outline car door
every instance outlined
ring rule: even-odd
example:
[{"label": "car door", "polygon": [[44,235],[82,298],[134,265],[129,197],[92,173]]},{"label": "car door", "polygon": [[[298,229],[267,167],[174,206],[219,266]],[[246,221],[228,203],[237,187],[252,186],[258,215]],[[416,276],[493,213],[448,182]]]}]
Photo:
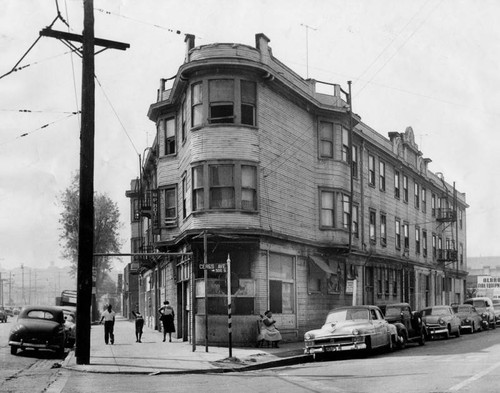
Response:
[{"label": "car door", "polygon": [[379,310],[373,309],[371,311],[371,316],[375,332],[375,334],[372,340],[372,347],[378,347],[387,344],[387,327],[388,323],[382,316]]}]

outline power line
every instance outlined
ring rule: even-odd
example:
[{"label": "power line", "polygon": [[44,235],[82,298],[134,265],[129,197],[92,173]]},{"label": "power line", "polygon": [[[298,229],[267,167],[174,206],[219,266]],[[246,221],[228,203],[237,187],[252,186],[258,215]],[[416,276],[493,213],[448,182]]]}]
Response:
[{"label": "power line", "polygon": [[[35,41],[21,57],[17,62],[12,68],[11,70],[4,74],[0,76],[0,80],[1,79],[9,75],[14,72],[18,71],[29,66],[30,65],[21,66],[23,67],[18,67],[18,66],[22,61],[34,47],[42,37],[40,34]],[[69,27],[69,25],[68,24],[60,14],[57,0],[55,0],[56,5],[57,15],[50,25],[48,27],[49,29],[54,25],[57,20],[60,20]]]},{"label": "power line", "polygon": [[111,108],[122,128],[131,144],[137,155],[139,155],[139,153],[129,134],[126,129],[118,114],[110,100],[105,91],[97,76],[93,75],[95,79],[102,91],[104,96]]},{"label": "power line", "polygon": [[67,116],[64,117],[59,119],[45,124],[38,128],[28,132],[26,132],[20,135],[12,140],[1,143],[0,146],[7,144],[14,141],[15,140],[28,136],[37,131],[41,130],[61,121],[67,119],[80,113],[80,111],[76,111],[78,112],[73,112]]},{"label": "power line", "polygon": [[438,3],[437,3],[435,7],[431,9],[431,10],[427,15],[417,27],[403,42],[396,50],[396,52],[388,59],[382,65],[373,75],[361,88],[357,93],[358,96],[364,89],[382,70],[399,52],[409,41],[417,32],[423,25],[426,20],[427,20],[437,7],[441,4],[443,0],[442,0]]},{"label": "power line", "polygon": [[45,113],[64,114],[77,114],[80,112],[76,111],[58,111],[40,110],[20,109],[0,109],[0,112],[10,112],[29,113]]}]

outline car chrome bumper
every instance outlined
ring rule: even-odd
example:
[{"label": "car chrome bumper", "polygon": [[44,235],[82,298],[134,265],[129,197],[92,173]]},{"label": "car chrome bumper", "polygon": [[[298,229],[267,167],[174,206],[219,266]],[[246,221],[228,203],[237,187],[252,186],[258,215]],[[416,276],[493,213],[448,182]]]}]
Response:
[{"label": "car chrome bumper", "polygon": [[31,348],[42,349],[57,350],[61,348],[61,346],[56,344],[48,344],[28,343],[20,341],[10,341],[7,343],[11,346],[15,346],[21,348]]},{"label": "car chrome bumper", "polygon": [[359,343],[347,344],[341,344],[333,345],[335,344],[313,347],[306,347],[304,350],[304,354],[324,353],[329,352],[337,352],[353,350],[362,350],[367,348],[366,344],[363,342]]},{"label": "car chrome bumper", "polygon": [[449,333],[447,327],[429,327],[428,325],[427,330],[429,335],[436,335]]}]

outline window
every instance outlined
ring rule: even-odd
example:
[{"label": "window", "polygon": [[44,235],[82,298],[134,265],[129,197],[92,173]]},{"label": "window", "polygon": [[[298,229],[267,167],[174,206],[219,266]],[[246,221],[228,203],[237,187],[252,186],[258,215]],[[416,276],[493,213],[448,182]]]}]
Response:
[{"label": "window", "polygon": [[401,247],[401,224],[399,219],[396,219],[395,222],[395,248],[399,250]]},{"label": "window", "polygon": [[234,80],[220,79],[222,80],[209,80],[209,121],[211,124],[228,123],[234,123]]},{"label": "window", "polygon": [[349,130],[346,128],[342,127],[342,160],[345,162],[349,162]]},{"label": "window", "polygon": [[461,209],[459,209],[459,228],[462,229],[463,229],[463,210]]},{"label": "window", "polygon": [[376,212],[372,210],[370,210],[369,215],[369,233],[370,243],[375,244],[376,240]]},{"label": "window", "polygon": [[420,254],[420,245],[421,247],[420,240],[420,228],[416,227],[415,230],[415,251],[417,255]]},{"label": "window", "polygon": [[257,169],[255,165],[245,164],[238,162],[230,163],[205,163],[193,167],[193,210],[198,211],[206,209],[237,209],[253,211],[257,210],[257,181],[256,177]]},{"label": "window", "polygon": [[395,171],[394,174],[394,194],[395,198],[399,199],[400,197],[400,173],[397,171]]},{"label": "window", "polygon": [[235,209],[235,197],[233,165],[210,165],[209,170],[210,176],[209,181],[210,185],[209,204],[210,209]]},{"label": "window", "polygon": [[352,175],[354,178],[358,178],[358,147],[353,145],[352,150]]},{"label": "window", "polygon": [[321,191],[321,209],[320,226],[325,227],[334,228],[334,192],[330,191]]},{"label": "window", "polygon": [[187,214],[187,203],[186,205],[187,197],[187,182],[185,174],[182,179],[182,215],[183,219],[186,218]]},{"label": "window", "polygon": [[433,258],[436,258],[437,252],[436,234],[432,234],[432,254]]},{"label": "window", "polygon": [[422,208],[422,212],[426,213],[426,190],[423,186],[421,189],[421,196]]},{"label": "window", "polygon": [[315,263],[309,262],[308,263],[308,282],[307,286],[308,292],[321,292],[321,283],[325,274],[325,272],[318,267]]},{"label": "window", "polygon": [[359,235],[359,209],[357,205],[353,205],[352,214],[352,232],[355,237],[358,237]]},{"label": "window", "polygon": [[344,229],[349,230],[350,222],[350,199],[349,195],[344,194],[342,195],[343,215],[343,227]]},{"label": "window", "polygon": [[320,158],[333,158],[334,134],[334,130],[333,123],[325,122],[320,122]]},{"label": "window", "polygon": [[380,161],[379,164],[379,187],[381,191],[385,191],[386,187],[386,166],[384,162]]},{"label": "window", "polygon": [[414,193],[415,207],[416,209],[420,209],[420,188],[419,184],[415,182],[414,185]]},{"label": "window", "polygon": [[426,229],[425,231],[424,229],[422,232],[422,246],[423,256],[426,258],[428,254],[427,234],[427,233]]},{"label": "window", "polygon": [[204,166],[197,166],[193,168],[193,210],[196,211],[203,210],[205,206],[204,199]]},{"label": "window", "polygon": [[132,221],[139,221],[140,217],[139,199],[135,198],[132,200],[133,206],[133,210]]},{"label": "window", "polygon": [[183,100],[181,106],[181,135],[182,141],[183,143],[186,139],[186,102],[187,101]]},{"label": "window", "polygon": [[164,212],[165,216],[165,225],[168,226],[176,225],[177,214],[176,199],[176,189],[177,188],[174,187],[165,189],[164,193],[165,203],[165,208]]},{"label": "window", "polygon": [[433,192],[431,195],[431,213],[432,217],[435,217],[436,215],[436,196]]},{"label": "window", "polygon": [[460,265],[463,265],[464,261],[463,254],[463,245],[461,242],[459,246],[460,247],[459,251],[460,253],[459,257],[460,263]]},{"label": "window", "polygon": [[256,111],[256,85],[254,82],[246,81],[241,80],[241,123],[247,125],[256,126],[256,119],[255,115]]},{"label": "window", "polygon": [[241,193],[242,191],[241,202],[242,210],[249,210],[253,211],[257,209],[257,205],[256,168],[255,166],[245,165],[241,165]]},{"label": "window", "polygon": [[403,175],[403,201],[407,203],[408,203],[408,177],[405,175]]},{"label": "window", "polygon": [[407,223],[403,223],[403,230],[404,242],[404,246],[405,250],[408,250],[409,248],[409,224]]},{"label": "window", "polygon": [[176,153],[176,141],[175,122],[175,118],[170,118],[162,121],[164,124],[165,151],[165,155],[170,155]]},{"label": "window", "polygon": [[200,126],[203,122],[202,117],[203,119],[203,107],[202,82],[191,85],[191,123],[192,127]]},{"label": "window", "polygon": [[380,217],[380,235],[381,245],[385,247],[387,244],[387,235],[386,231],[387,227],[387,218],[385,214],[381,214]]},{"label": "window", "polygon": [[289,314],[294,313],[295,304],[294,275],[294,261],[292,256],[284,255],[270,252],[269,257],[269,304],[271,312],[278,314]]},{"label": "window", "polygon": [[375,157],[371,155],[368,156],[369,172],[369,177],[368,181],[370,186],[375,186]]}]

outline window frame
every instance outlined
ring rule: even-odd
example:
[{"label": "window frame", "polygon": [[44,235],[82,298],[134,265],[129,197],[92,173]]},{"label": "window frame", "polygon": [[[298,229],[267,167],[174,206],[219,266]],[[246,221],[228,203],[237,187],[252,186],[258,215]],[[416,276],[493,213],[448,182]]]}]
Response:
[{"label": "window frame", "polygon": [[[322,159],[334,159],[335,153],[334,155],[335,145],[335,123],[329,121],[321,120],[319,122],[318,136],[319,142],[319,157]],[[331,135],[325,136],[323,132],[324,128],[322,127],[325,125],[331,125]],[[331,153],[325,154],[323,147],[326,145],[331,146]]]},{"label": "window frame", "polygon": [[368,185],[372,187],[375,187],[375,179],[376,175],[375,168],[375,156],[369,153],[368,158]]},{"label": "window frame", "polygon": [[352,147],[351,155],[352,159],[351,164],[352,177],[357,179],[359,176],[359,167],[358,162],[359,158],[358,153],[359,153],[358,146],[354,145]]},{"label": "window frame", "polygon": [[404,174],[403,175],[403,202],[408,203],[409,194],[408,191],[408,176]]},{"label": "window frame", "polygon": [[341,153],[342,161],[349,163],[350,159],[349,154],[349,129],[343,126],[341,126],[342,144],[342,151]]},{"label": "window frame", "polygon": [[369,240],[371,244],[376,244],[377,235],[376,226],[376,210],[373,209],[369,209]]},{"label": "window frame", "polygon": [[380,160],[379,161],[379,190],[385,192],[386,190],[386,165],[384,161]]},{"label": "window frame", "polygon": [[400,189],[401,186],[400,181],[400,172],[396,170],[394,172],[394,196],[396,199],[400,199],[401,190]]},{"label": "window frame", "polygon": [[[330,189],[320,188],[319,193],[320,220],[320,229],[336,229],[335,220],[336,216],[335,211],[336,191]],[[324,203],[323,194],[331,194],[332,202],[332,206],[324,207]],[[330,212],[331,218],[331,225],[328,225],[323,218],[323,213]]]},{"label": "window frame", "polygon": [[[177,185],[170,185],[161,188],[162,192],[163,208],[162,210],[163,226],[168,227],[173,227],[177,226],[178,214],[177,188]],[[167,205],[168,199],[168,193],[172,193],[173,199],[173,206]],[[169,216],[168,210],[173,210],[174,214]]]},{"label": "window frame", "polygon": [[[258,171],[258,164],[254,162],[242,160],[210,160],[193,163],[191,167],[192,181],[192,189],[191,193],[192,197],[192,213],[200,213],[212,211],[224,211],[231,212],[236,211],[250,213],[257,213],[259,209],[258,194],[259,196]],[[254,195],[254,210],[243,208],[243,191],[250,187],[243,187],[242,177],[243,175],[243,167],[254,167],[254,182],[255,186]],[[231,185],[216,185],[212,184],[211,169],[218,166],[231,166],[233,171],[232,176],[233,181]],[[233,207],[216,207],[214,204],[213,194],[212,190],[223,188],[230,188],[232,187],[234,191],[233,197],[234,203]],[[196,170],[201,174],[201,179],[197,179]],[[201,185],[196,186],[195,181],[201,181]],[[197,208],[197,202],[201,207]],[[204,201],[201,203],[200,198]],[[201,195],[198,198],[197,194]]]},{"label": "window frame", "polygon": [[401,248],[401,223],[400,219],[396,218],[395,219],[395,248],[398,250],[402,249]]},{"label": "window frame", "polygon": [[380,242],[383,247],[387,247],[387,216],[386,214],[381,212],[380,215]]}]

